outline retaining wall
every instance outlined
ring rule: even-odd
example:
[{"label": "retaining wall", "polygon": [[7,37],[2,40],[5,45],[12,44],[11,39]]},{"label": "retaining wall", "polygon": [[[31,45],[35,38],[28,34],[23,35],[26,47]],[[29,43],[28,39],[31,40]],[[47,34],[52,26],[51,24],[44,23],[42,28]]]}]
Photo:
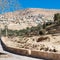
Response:
[{"label": "retaining wall", "polygon": [[45,52],[35,51],[31,51],[31,56],[39,57],[48,59],[53,60],[60,60],[60,53],[49,52]]}]

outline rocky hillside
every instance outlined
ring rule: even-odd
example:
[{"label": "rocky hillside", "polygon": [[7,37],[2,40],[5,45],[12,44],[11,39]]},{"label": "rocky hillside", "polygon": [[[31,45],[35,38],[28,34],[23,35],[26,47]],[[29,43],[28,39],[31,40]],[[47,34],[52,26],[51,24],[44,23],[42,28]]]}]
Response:
[{"label": "rocky hillside", "polygon": [[2,24],[2,25],[7,23],[8,24],[8,28],[11,29],[15,30],[16,28],[17,30],[22,29],[27,27],[36,26],[38,24],[43,24],[45,22],[51,22],[49,21],[53,22],[53,18],[55,13],[60,13],[60,10],[54,10],[52,9],[48,10],[50,9],[46,9],[32,8],[28,8],[30,9],[26,9],[12,12],[6,13],[2,15],[0,15],[0,24]]}]

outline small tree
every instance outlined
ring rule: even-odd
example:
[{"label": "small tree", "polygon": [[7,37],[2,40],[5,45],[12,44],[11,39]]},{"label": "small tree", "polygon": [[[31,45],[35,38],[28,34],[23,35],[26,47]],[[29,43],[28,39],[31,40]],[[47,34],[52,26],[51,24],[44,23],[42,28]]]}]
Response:
[{"label": "small tree", "polygon": [[60,13],[56,13],[55,15],[54,13],[54,21],[58,24],[60,24]]}]

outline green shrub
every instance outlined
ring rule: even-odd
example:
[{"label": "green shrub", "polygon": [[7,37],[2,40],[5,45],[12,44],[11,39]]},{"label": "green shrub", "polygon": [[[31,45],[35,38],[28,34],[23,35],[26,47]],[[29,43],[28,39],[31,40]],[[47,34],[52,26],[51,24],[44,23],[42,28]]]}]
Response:
[{"label": "green shrub", "polygon": [[[32,28],[27,27],[26,29],[18,30],[9,30],[8,28],[8,36],[28,36],[39,35],[39,33],[40,33],[44,34],[45,32],[43,29],[41,32],[42,26],[40,24],[34,27],[30,27]],[[2,30],[2,35],[5,35],[6,33],[6,29]]]}]

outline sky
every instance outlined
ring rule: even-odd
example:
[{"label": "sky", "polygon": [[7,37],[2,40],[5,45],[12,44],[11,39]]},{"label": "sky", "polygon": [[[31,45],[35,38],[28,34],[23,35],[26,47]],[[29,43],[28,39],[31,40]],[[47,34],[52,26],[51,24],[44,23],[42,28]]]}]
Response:
[{"label": "sky", "polygon": [[54,9],[60,9],[60,0],[19,0],[19,1],[21,5],[21,7],[26,8],[41,8]]},{"label": "sky", "polygon": [[[0,8],[0,13],[3,13],[17,10],[29,8],[39,8],[52,9],[60,9],[60,0],[0,0]],[[5,8],[1,8],[3,5],[4,7]],[[2,3],[1,4],[1,2],[2,2]],[[5,4],[5,2],[6,2],[6,3]],[[2,9],[3,9],[3,10],[2,11]]]}]

